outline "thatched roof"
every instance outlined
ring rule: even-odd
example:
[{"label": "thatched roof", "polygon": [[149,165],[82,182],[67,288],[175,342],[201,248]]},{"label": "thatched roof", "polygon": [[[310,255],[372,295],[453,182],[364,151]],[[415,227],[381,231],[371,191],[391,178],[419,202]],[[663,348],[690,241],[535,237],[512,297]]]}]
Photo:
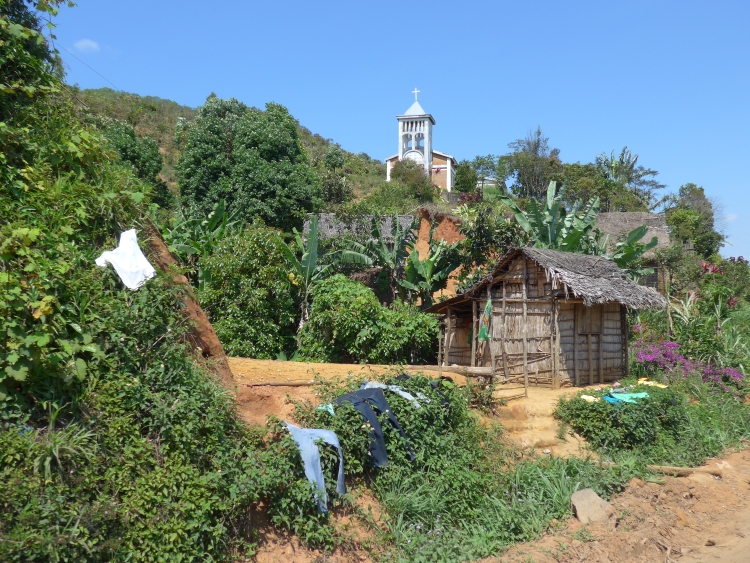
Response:
[{"label": "thatched roof", "polygon": [[512,250],[499,260],[491,272],[466,292],[466,296],[481,296],[483,288],[507,271],[512,261],[523,253],[543,268],[552,284],[553,290],[562,290],[566,297],[570,296],[582,300],[586,306],[615,302],[635,308],[664,308],[667,304],[666,299],[652,288],[641,286],[626,277],[624,272],[612,261],[604,257],[579,254],[552,250],[523,247]]},{"label": "thatched roof", "polygon": [[[381,216],[369,215],[357,216],[349,219],[338,217],[333,213],[320,213],[318,217],[319,238],[324,239],[330,238],[341,235],[362,235],[369,236],[371,232],[373,219],[380,222],[381,233],[385,235],[386,242],[393,242],[393,238],[391,232],[393,216],[387,215]],[[405,230],[409,228],[414,220],[414,215],[398,215],[398,220],[402,228]],[[304,222],[303,229],[304,235],[309,233],[309,217]]]},{"label": "thatched roof", "polygon": [[605,235],[609,235],[608,247],[610,251],[614,250],[615,244],[622,239],[632,230],[643,225],[647,226],[648,230],[641,242],[648,242],[655,236],[658,240],[658,244],[644,255],[649,259],[657,251],[670,246],[670,235],[664,214],[654,214],[646,212],[602,212],[597,215],[596,222],[596,228],[600,229]]}]

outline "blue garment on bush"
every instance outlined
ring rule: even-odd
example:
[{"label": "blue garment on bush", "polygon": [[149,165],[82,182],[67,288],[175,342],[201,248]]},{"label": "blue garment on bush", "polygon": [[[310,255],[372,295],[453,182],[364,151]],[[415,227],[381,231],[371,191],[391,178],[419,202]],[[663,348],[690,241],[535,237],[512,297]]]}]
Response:
[{"label": "blue garment on bush", "polygon": [[303,463],[305,475],[314,488],[314,494],[318,507],[319,512],[327,512],[327,497],[320,459],[320,453],[315,440],[322,439],[326,443],[337,448],[339,455],[339,466],[336,491],[340,494],[346,494],[344,475],[344,462],[341,447],[337,436],[333,431],[322,429],[303,429],[285,421],[292,438],[298,446]]},{"label": "blue garment on bush", "polygon": [[371,427],[369,450],[374,467],[388,467],[388,456],[382,429],[375,412],[373,408],[381,414],[387,414],[390,425],[399,432],[403,439],[411,461],[416,458],[408,442],[406,435],[387,402],[381,389],[374,388],[361,390],[343,395],[333,401],[338,404],[349,402],[358,411]]},{"label": "blue garment on bush", "polygon": [[633,404],[638,404],[636,399],[645,398],[649,397],[648,393],[644,392],[639,393],[620,393],[613,395],[605,396],[604,399],[611,403],[616,404],[622,402]]},{"label": "blue garment on bush", "polygon": [[[412,402],[417,409],[421,408],[421,404],[417,400],[412,394],[408,392],[402,387],[395,385],[388,385],[378,382],[365,382],[360,388],[360,390],[370,389],[374,388],[388,390],[395,393]],[[428,404],[430,403],[430,399],[421,392],[417,392],[416,394],[418,398]]]}]

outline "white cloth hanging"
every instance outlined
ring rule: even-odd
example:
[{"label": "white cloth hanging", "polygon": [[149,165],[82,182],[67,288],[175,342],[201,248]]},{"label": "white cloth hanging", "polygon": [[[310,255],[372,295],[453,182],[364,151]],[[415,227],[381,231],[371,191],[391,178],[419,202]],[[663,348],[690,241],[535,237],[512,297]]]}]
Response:
[{"label": "white cloth hanging", "polygon": [[143,254],[138,244],[136,230],[132,229],[121,233],[119,245],[115,250],[103,252],[95,261],[97,266],[106,267],[107,262],[112,265],[126,287],[132,290],[136,290],[146,281],[155,275],[155,270]]}]

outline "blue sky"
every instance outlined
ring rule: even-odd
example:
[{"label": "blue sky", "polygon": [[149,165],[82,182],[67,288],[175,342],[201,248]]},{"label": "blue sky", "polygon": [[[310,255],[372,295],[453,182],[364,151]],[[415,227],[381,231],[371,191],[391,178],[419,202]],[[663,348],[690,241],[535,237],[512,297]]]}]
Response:
[{"label": "blue sky", "polygon": [[591,162],[597,154],[629,147],[643,165],[660,171],[659,179],[675,191],[687,181],[701,185],[721,206],[725,231],[730,241],[722,254],[750,256],[750,175],[747,169],[750,123],[750,2],[604,2],[600,1],[452,2],[275,1],[267,2],[168,0],[78,0],[78,7],[62,10],[57,20],[57,44],[68,67],[68,81],[84,88],[107,87],[170,99],[189,106],[199,106],[211,92],[262,107],[268,100],[284,104],[303,125],[351,150],[382,159],[396,152],[396,115],[405,111],[413,100],[412,89],[419,87],[421,105],[435,117],[434,146],[461,159],[507,152],[507,144],[540,125],[565,162]]}]

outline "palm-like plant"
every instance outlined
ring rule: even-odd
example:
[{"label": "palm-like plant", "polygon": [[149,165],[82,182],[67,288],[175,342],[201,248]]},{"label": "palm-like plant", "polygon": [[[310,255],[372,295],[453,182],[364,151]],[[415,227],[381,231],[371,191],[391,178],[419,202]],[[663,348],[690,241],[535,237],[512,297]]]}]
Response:
[{"label": "palm-like plant", "polygon": [[656,246],[658,240],[655,236],[647,243],[640,242],[649,229],[644,225],[632,230],[628,235],[625,241],[617,243],[613,254],[608,256],[607,249],[609,237],[602,237],[601,232],[595,229],[597,215],[599,211],[600,201],[598,197],[591,200],[585,205],[578,199],[568,212],[562,206],[564,187],[556,194],[556,182],[550,182],[544,208],[533,199],[529,203],[529,211],[522,210],[515,201],[505,195],[500,198],[513,212],[518,223],[529,235],[533,241],[533,248],[555,249],[563,251],[606,256],[611,259],[631,277],[637,279],[654,271],[648,268],[632,268],[633,264],[647,251]]},{"label": "palm-like plant", "polygon": [[372,264],[372,259],[363,253],[349,249],[337,251],[328,255],[330,262],[323,265],[322,260],[323,255],[319,252],[319,240],[318,217],[313,215],[310,220],[308,233],[305,241],[297,230],[293,229],[296,247],[301,253],[301,257],[297,258],[296,252],[279,237],[276,237],[287,260],[292,269],[289,278],[292,283],[300,288],[301,296],[301,315],[298,334],[309,319],[309,303],[315,285],[320,281],[333,273],[335,263],[352,263],[368,266]]},{"label": "palm-like plant", "polygon": [[171,251],[177,253],[186,264],[197,270],[197,279],[199,288],[203,289],[210,280],[210,275],[202,266],[203,259],[211,254],[217,245],[238,223],[233,217],[229,217],[226,211],[226,202],[222,199],[215,206],[206,219],[188,219],[184,218],[176,223],[174,227],[165,234],[165,239]]},{"label": "palm-like plant", "polygon": [[398,280],[403,278],[407,260],[410,254],[409,248],[416,242],[418,219],[414,218],[408,227],[402,226],[397,215],[393,215],[391,223],[390,234],[393,242],[389,243],[385,235],[380,218],[372,218],[371,239],[364,245],[357,245],[352,242],[350,248],[370,257],[374,264],[383,268],[389,277],[389,286],[394,299],[398,292]]}]

